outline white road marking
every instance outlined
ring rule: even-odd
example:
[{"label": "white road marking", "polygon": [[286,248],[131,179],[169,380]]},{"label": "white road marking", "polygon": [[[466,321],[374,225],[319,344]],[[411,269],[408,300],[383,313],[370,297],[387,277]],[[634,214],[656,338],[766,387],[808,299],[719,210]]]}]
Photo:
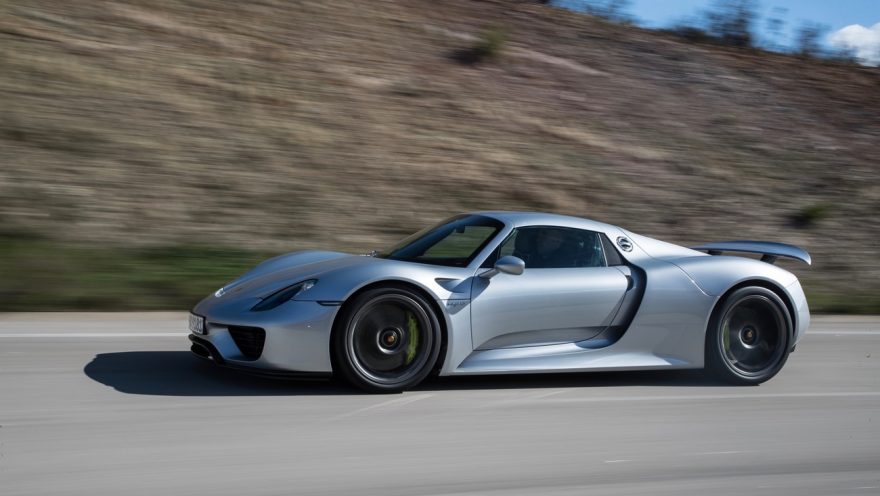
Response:
[{"label": "white road marking", "polygon": [[618,459],[614,460],[607,460],[603,462],[607,464],[618,463],[623,463],[632,461],[633,460],[625,459]]},{"label": "white road marking", "polygon": [[855,335],[857,336],[862,335],[866,335],[873,336],[880,335],[880,331],[807,331],[804,337],[808,337],[812,335],[833,335],[850,336]]},{"label": "white road marking", "polygon": [[539,393],[534,395],[529,395],[519,399],[520,400],[537,400],[564,393],[568,390],[557,390],[546,392]]},{"label": "white road marking", "polygon": [[618,396],[550,399],[547,403],[592,403],[615,402],[662,401],[724,400],[797,398],[815,398],[880,397],[880,391],[858,391],[854,392],[820,392],[757,394],[711,394],[677,395]]},{"label": "white road marking", "polygon": [[0,333],[0,338],[113,338],[136,337],[183,337],[189,334],[184,332],[153,332],[147,333],[145,332],[135,333]]},{"label": "white road marking", "polygon": [[[0,333],[0,338],[98,338],[105,337],[109,338],[130,337],[173,337],[186,336],[191,333],[183,332],[104,332],[84,333],[80,332],[74,333],[66,333],[54,332],[50,333],[38,332],[29,333],[20,332],[16,333]],[[808,331],[806,337],[813,335],[852,336],[880,336],[880,331],[818,331],[812,332]],[[548,395],[558,394],[558,392],[548,393]]]},{"label": "white road marking", "polygon": [[426,399],[433,396],[433,394],[423,394],[419,395],[408,395],[403,397],[390,400],[377,404],[365,407],[343,414],[332,417],[333,420],[338,419],[345,418],[369,412],[377,409],[381,409],[389,407],[398,407],[424,399]]}]

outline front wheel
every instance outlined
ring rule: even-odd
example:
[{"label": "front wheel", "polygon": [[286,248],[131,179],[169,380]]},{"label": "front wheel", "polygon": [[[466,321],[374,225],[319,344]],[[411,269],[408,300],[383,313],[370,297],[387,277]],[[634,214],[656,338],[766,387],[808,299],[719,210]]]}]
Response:
[{"label": "front wheel", "polygon": [[366,391],[389,393],[400,392],[417,385],[429,375],[438,357],[441,337],[439,322],[425,299],[414,291],[401,287],[385,287],[366,291],[345,305],[333,335],[333,353],[336,366],[343,377],[350,383]]},{"label": "front wheel", "polygon": [[763,287],[744,287],[733,292],[724,300],[714,314],[707,331],[706,350],[706,361],[708,369],[717,377],[728,382],[745,385],[756,385],[768,380],[777,374],[787,360],[792,332],[792,320],[784,303],[777,294]]}]

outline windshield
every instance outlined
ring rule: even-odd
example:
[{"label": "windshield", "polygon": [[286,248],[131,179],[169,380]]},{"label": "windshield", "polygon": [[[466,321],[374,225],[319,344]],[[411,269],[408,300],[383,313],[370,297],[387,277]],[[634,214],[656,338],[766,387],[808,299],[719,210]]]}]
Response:
[{"label": "windshield", "polygon": [[427,264],[460,267],[466,267],[503,227],[503,223],[495,219],[477,215],[464,215],[448,219],[435,226],[420,231],[404,239],[388,250],[383,251],[376,257]]}]

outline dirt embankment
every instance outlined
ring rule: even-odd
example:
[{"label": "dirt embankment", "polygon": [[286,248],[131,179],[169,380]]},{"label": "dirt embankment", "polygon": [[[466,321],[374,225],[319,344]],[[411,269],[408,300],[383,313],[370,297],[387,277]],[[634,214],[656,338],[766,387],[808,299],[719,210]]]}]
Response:
[{"label": "dirt embankment", "polygon": [[[819,309],[880,310],[880,116],[880,70],[769,53],[690,44],[662,34],[526,2],[498,1],[186,1],[26,1],[0,3],[0,225],[5,233],[35,233],[63,244],[110,247],[215,245],[276,252],[317,246],[364,252],[454,212],[478,209],[533,209],[591,217],[674,242],[689,244],[722,239],[764,239],[798,244],[813,253],[813,268],[795,267]],[[465,65],[457,55],[477,45],[488,28],[505,33],[496,58]]]}]

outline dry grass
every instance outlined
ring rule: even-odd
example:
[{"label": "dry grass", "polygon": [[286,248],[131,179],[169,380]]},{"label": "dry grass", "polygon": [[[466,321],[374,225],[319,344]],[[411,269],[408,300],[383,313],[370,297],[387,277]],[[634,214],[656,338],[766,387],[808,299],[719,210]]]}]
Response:
[{"label": "dry grass", "polygon": [[[0,225],[5,231],[37,233],[56,242],[119,248],[203,244],[272,251],[319,247],[365,252],[453,212],[477,209],[541,209],[596,218],[684,244],[733,238],[777,240],[805,246],[817,262],[811,269],[793,267],[821,301],[839,301],[855,291],[872,308],[880,307],[880,268],[877,239],[880,234],[880,71],[762,52],[690,45],[673,37],[525,2],[269,0],[259,2],[147,0],[65,2],[27,0],[0,3]],[[498,56],[477,65],[461,65],[452,55],[473,45],[487,29],[502,29],[506,37]],[[814,205],[823,205],[822,215],[798,222]]]}]

